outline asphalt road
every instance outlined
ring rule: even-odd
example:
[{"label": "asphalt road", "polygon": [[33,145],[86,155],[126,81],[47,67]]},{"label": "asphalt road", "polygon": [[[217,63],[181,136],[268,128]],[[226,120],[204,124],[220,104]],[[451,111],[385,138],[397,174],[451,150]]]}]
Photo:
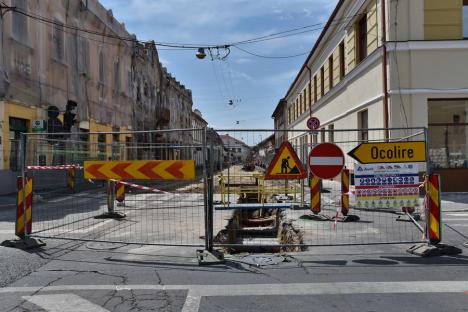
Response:
[{"label": "asphalt road", "polygon": [[[47,246],[32,253],[0,248],[1,278],[6,286],[0,289],[1,311],[83,311],[94,312],[117,311],[387,311],[468,311],[468,258],[463,243],[468,242],[468,207],[462,196],[444,204],[444,242],[456,245],[464,250],[463,255],[428,258],[422,258],[405,253],[409,245],[382,245],[311,247],[307,252],[283,254],[281,262],[275,265],[257,266],[247,264],[246,254],[229,255],[225,264],[199,266],[195,257],[195,248],[66,240],[46,239]],[[117,240],[150,242],[155,241],[202,244],[203,227],[198,225],[203,218],[203,208],[192,204],[199,203],[201,194],[178,195],[166,194],[137,195],[128,198],[128,206],[117,209],[125,209],[128,218],[124,221],[94,219],[93,216],[106,210],[104,197],[91,192],[74,195],[65,195],[36,205],[35,216],[38,221],[35,226],[44,236],[75,237],[84,236],[90,239]],[[3,209],[0,218],[0,232],[3,238],[13,231],[14,209]],[[182,234],[177,232],[182,228],[189,229]]]}]

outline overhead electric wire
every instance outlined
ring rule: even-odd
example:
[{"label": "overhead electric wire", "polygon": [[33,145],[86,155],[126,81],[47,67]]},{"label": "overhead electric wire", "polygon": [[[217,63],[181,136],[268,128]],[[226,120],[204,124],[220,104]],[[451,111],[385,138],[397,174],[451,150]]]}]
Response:
[{"label": "overhead electric wire", "polygon": [[297,57],[306,55],[310,53],[310,51],[298,54],[293,55],[281,56],[270,56],[257,54],[255,53],[239,47],[237,46],[233,46],[243,52],[248,54],[254,56],[262,58],[275,59],[284,59]]},{"label": "overhead electric wire", "polygon": [[[58,26],[76,31],[87,33],[92,35],[101,36],[113,39],[124,41],[141,43],[142,44],[151,43],[157,46],[176,49],[194,49],[201,48],[212,49],[223,48],[225,49],[233,46],[249,44],[278,39],[294,36],[323,29],[324,27],[309,29],[308,28],[324,25],[326,23],[318,23],[295,28],[271,34],[240,41],[226,44],[221,44],[217,45],[213,44],[183,43],[146,41],[139,40],[133,37],[127,37],[105,33],[104,33],[62,23],[36,14],[32,14],[21,10],[16,7],[6,6],[1,7],[5,8],[17,13],[49,24]],[[366,14],[366,12],[349,16],[330,24],[331,25],[335,25],[347,23],[348,20],[361,15]],[[298,30],[308,29],[303,31]]]}]

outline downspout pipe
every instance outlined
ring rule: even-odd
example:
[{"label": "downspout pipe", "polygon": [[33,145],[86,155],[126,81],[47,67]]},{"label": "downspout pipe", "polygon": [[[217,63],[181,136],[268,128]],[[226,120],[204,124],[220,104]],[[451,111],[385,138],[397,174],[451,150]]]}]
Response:
[{"label": "downspout pipe", "polygon": [[312,117],[312,93],[311,95],[312,87],[312,75],[311,68],[306,64],[304,64],[307,69],[308,69],[309,75],[308,85],[309,101],[309,117]]},{"label": "downspout pipe", "polygon": [[387,64],[388,66],[387,57],[387,49],[386,42],[387,44],[386,10],[386,0],[381,0],[382,29],[382,41],[383,53],[382,57],[383,75],[383,82],[384,104],[383,102],[384,108],[384,117],[385,139],[388,140],[389,138],[389,103],[388,80],[388,73]]}]

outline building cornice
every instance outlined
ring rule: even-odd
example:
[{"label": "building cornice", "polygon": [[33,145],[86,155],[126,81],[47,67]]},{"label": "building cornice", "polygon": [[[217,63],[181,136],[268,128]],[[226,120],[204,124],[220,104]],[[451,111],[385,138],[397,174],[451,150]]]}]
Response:
[{"label": "building cornice", "polygon": [[468,40],[440,40],[436,41],[416,41],[394,42],[387,42],[386,44],[388,51],[410,51],[415,50],[445,50],[464,49],[468,49]]}]

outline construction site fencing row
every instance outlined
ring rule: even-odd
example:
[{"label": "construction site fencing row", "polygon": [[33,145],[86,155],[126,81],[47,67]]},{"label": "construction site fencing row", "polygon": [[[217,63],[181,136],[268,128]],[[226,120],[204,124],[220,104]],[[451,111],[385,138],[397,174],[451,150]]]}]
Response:
[{"label": "construction site fencing row", "polygon": [[[194,246],[205,246],[206,185],[207,169],[206,129],[182,129],[166,131],[93,133],[61,134],[28,134],[23,137],[24,174],[34,179],[34,204],[32,237],[53,238],[143,244]],[[130,179],[114,180],[88,180],[83,177],[83,162],[92,160],[115,161],[154,160],[194,160],[196,168],[196,178],[190,181],[168,180],[134,180]],[[125,188],[124,199],[119,201],[115,198],[117,186]],[[106,217],[110,209],[122,218],[110,218]],[[148,140],[136,143],[136,137]],[[109,203],[109,196],[112,196],[112,208]]]},{"label": "construction site fencing row", "polygon": [[[426,241],[426,218],[423,176],[429,173],[428,163],[417,163],[418,181],[410,181],[420,192],[415,201],[401,203],[390,200],[394,194],[384,194],[366,204],[357,200],[354,176],[359,165],[347,153],[362,143],[427,141],[427,130],[423,128],[401,129],[325,129],[318,131],[303,130],[193,129],[159,130],[155,131],[58,134],[24,134],[20,146],[22,177],[33,177],[34,183],[33,227],[29,236],[38,237],[156,245],[222,247],[228,248],[265,247],[301,249],[308,246],[411,243]],[[113,161],[154,160],[193,160],[196,167],[196,178],[188,181],[170,180],[88,180],[83,177],[83,162],[92,160]],[[345,167],[349,172],[351,185],[346,197],[348,210],[343,214],[343,191],[341,177],[320,181],[320,211],[311,212],[311,173],[308,167],[308,155],[315,146],[325,142],[334,143],[343,150]],[[270,180],[265,177],[265,172],[283,141],[289,141],[310,178],[290,180]],[[111,210],[123,216],[118,218],[107,218],[106,214]],[[118,197],[124,187],[124,199]]]},{"label": "construction site fencing row", "polygon": [[[249,147],[241,157],[243,161],[239,164],[231,160],[239,157],[239,153],[227,153],[228,162],[232,164],[214,178],[220,182],[220,193],[215,193],[214,224],[215,246],[234,248],[246,248],[246,246],[269,247],[300,249],[306,246],[370,244],[415,243],[425,241],[425,222],[423,177],[428,173],[429,167],[427,163],[415,163],[408,166],[417,166],[418,179],[411,182],[419,196],[414,200],[401,202],[390,200],[395,194],[386,194],[376,195],[375,201],[357,202],[354,175],[359,163],[346,154],[362,143],[373,143],[427,141],[427,132],[425,128],[407,128],[405,129],[323,129],[319,131],[301,130],[276,131],[268,130],[216,130],[223,136],[234,138]],[[310,178],[311,173],[308,167],[309,152],[320,143],[334,143],[343,151],[345,168],[349,170],[351,186],[348,193],[343,194],[342,183],[340,174],[334,179],[320,180],[320,213],[311,212],[311,189],[309,179],[287,180],[265,180],[265,172],[283,141],[289,141]],[[343,195],[349,206],[345,216],[342,212]],[[224,146],[228,151],[238,143],[234,140],[233,146]]]}]

